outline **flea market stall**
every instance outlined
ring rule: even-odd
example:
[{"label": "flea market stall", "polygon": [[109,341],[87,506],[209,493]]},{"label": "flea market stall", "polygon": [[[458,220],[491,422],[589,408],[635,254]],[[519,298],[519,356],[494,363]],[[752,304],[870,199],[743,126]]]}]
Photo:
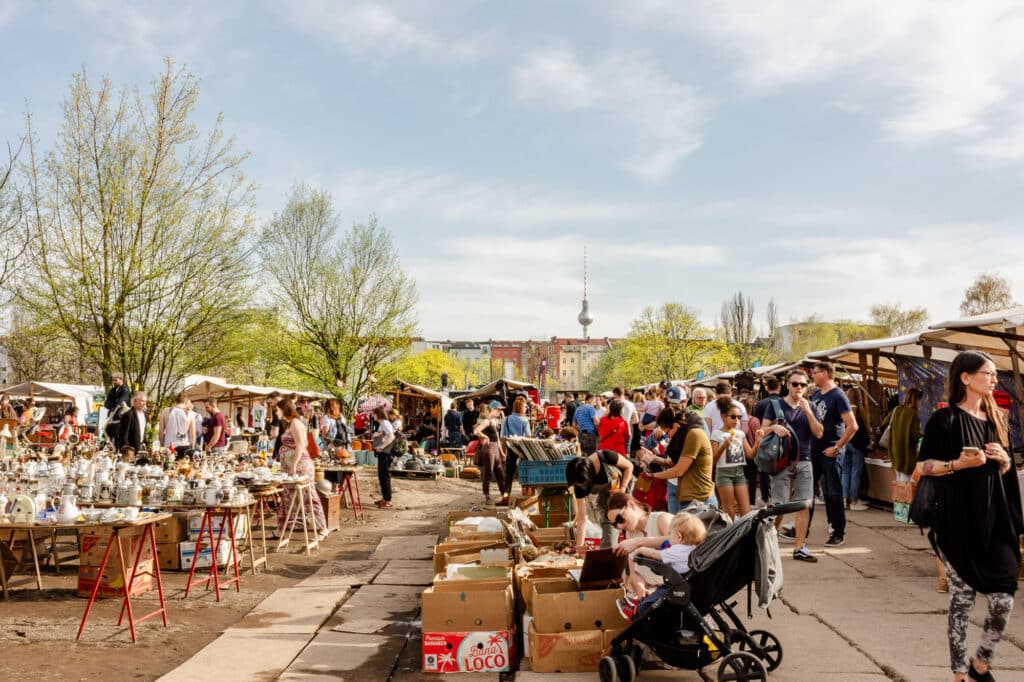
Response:
[{"label": "flea market stall", "polygon": [[[848,379],[863,385],[872,401],[873,424],[880,425],[885,414],[901,401],[909,388],[918,388],[922,393],[919,413],[922,429],[935,409],[944,401],[949,364],[958,352],[969,349],[983,350],[992,356],[999,373],[999,388],[1009,396],[1013,407],[1009,413],[1010,436],[1015,448],[1021,447],[1021,394],[1020,355],[1016,344],[1023,338],[1018,329],[1024,325],[1024,307],[1010,310],[937,324],[922,332],[896,337],[852,342],[834,349],[809,354],[808,358],[830,360],[846,370]],[[866,457],[865,466],[869,497],[887,502],[893,502],[891,482],[895,480],[887,452],[877,449]]]},{"label": "flea market stall", "polygon": [[244,424],[244,428],[259,429],[266,417],[263,405],[266,396],[276,391],[283,395],[296,394],[302,398],[313,401],[329,397],[325,394],[309,391],[296,391],[276,387],[233,384],[223,378],[203,375],[189,375],[185,380],[182,393],[194,403],[201,403],[208,399],[213,399],[232,425]]},{"label": "flea market stall", "polygon": [[428,431],[436,438],[441,432],[441,423],[445,412],[450,406],[453,400],[441,393],[421,386],[398,380],[398,387],[387,394],[393,397],[392,404],[402,416],[404,430],[416,435],[416,441],[422,442],[428,439]]},{"label": "flea market stall", "polygon": [[45,408],[45,413],[41,418],[41,425],[35,439],[41,442],[55,442],[55,433],[49,424],[59,421],[66,407],[73,406],[78,407],[79,415],[80,433],[86,431],[87,416],[94,411],[94,405],[104,400],[104,389],[100,386],[72,384],[53,382],[29,381],[7,387],[3,391],[13,400],[25,400],[32,397],[38,406]]}]

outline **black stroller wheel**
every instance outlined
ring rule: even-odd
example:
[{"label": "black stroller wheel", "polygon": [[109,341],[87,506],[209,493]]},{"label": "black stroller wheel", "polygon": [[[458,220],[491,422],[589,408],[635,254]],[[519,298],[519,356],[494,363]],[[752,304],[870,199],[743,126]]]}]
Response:
[{"label": "black stroller wheel", "polygon": [[633,658],[629,656],[620,656],[615,659],[619,682],[634,682],[636,677],[637,671]]},{"label": "black stroller wheel", "polygon": [[631,655],[634,665],[634,669],[638,672],[641,670],[642,666],[644,651],[642,646],[638,643],[634,643],[631,650]]},{"label": "black stroller wheel", "polygon": [[619,678],[618,677],[617,667],[613,658],[609,656],[604,656],[599,663],[599,677],[601,682],[618,682]]},{"label": "black stroller wheel", "polygon": [[783,656],[782,646],[778,638],[771,632],[764,630],[750,630],[746,638],[740,638],[736,647],[741,651],[748,651],[758,656],[764,663],[769,673],[775,671],[781,663]]},{"label": "black stroller wheel", "polygon": [[757,657],[748,652],[736,651],[723,658],[719,666],[717,678],[719,682],[767,682],[767,672],[765,667]]}]

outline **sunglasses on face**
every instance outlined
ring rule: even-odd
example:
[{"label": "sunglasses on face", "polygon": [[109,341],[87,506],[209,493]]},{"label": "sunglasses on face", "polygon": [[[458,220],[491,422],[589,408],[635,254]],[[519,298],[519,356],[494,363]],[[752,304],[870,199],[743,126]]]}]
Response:
[{"label": "sunglasses on face", "polygon": [[789,386],[796,388],[800,388],[807,387],[808,383],[798,382],[790,382]]},{"label": "sunglasses on face", "polygon": [[625,519],[622,513],[618,513],[615,517],[613,521],[613,525],[617,527],[625,523]]},{"label": "sunglasses on face", "polygon": [[738,414],[728,414],[724,416],[727,418],[736,419],[740,419],[742,415]]}]

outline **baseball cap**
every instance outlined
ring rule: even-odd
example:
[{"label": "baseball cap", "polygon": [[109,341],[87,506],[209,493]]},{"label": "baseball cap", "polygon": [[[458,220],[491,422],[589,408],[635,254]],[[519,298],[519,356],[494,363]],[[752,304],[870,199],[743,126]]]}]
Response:
[{"label": "baseball cap", "polygon": [[666,390],[666,398],[669,403],[677,404],[682,402],[685,398],[685,394],[681,387],[677,386],[672,386]]},{"label": "baseball cap", "polygon": [[504,405],[500,402],[496,400],[492,400],[487,406],[491,409],[504,409]]}]

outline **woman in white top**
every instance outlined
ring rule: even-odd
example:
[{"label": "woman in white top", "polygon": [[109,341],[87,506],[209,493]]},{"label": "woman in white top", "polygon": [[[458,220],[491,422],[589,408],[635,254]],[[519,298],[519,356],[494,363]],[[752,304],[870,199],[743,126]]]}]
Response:
[{"label": "woman in white top", "polygon": [[710,437],[712,444],[713,458],[716,463],[715,480],[717,495],[723,511],[735,518],[737,505],[741,516],[750,512],[750,502],[744,466],[748,460],[753,460],[762,436],[757,436],[753,444],[749,443],[741,425],[743,414],[730,397],[722,396],[716,402],[723,421],[722,428],[713,431]]},{"label": "woman in white top", "polygon": [[[639,547],[661,548],[663,544],[669,540],[669,527],[674,514],[666,512],[656,512],[651,510],[649,506],[637,500],[625,492],[615,491],[609,495],[607,517],[614,527],[625,532],[626,538],[615,546],[615,554],[628,554]],[[650,590],[643,578],[638,574],[631,560],[628,565],[627,587],[640,598],[646,596]]]}]

